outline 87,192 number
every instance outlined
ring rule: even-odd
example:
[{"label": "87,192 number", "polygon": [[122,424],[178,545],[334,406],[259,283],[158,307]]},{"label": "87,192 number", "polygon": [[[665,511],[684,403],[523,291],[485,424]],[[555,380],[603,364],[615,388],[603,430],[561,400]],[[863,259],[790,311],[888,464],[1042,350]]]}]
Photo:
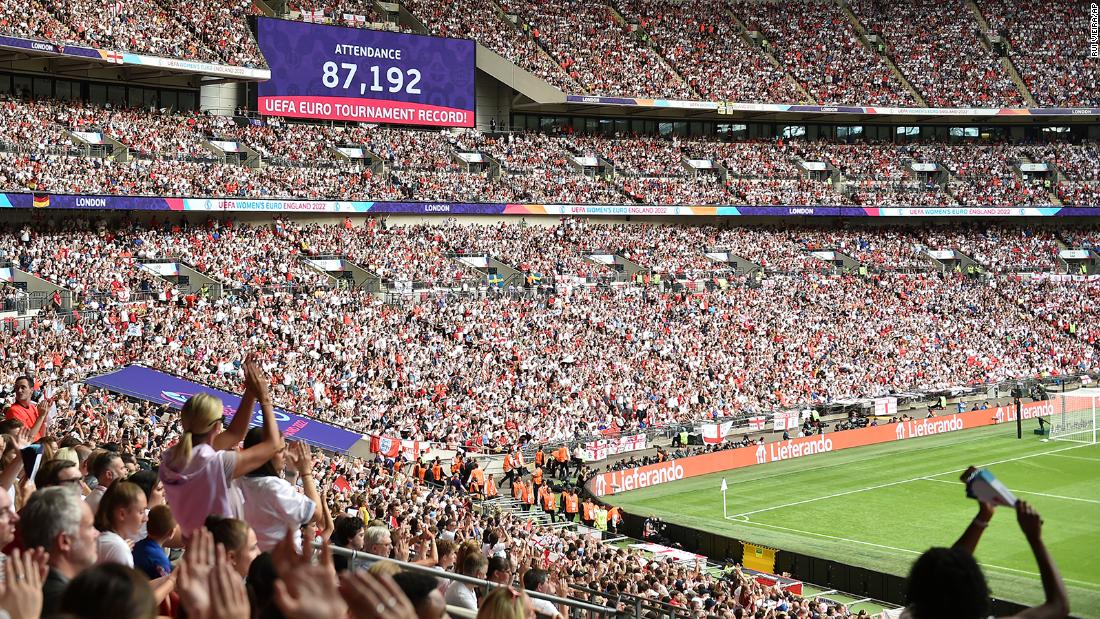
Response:
[{"label": "87,192 number", "polygon": [[[418,69],[411,69],[404,71],[397,67],[389,67],[385,73],[385,81],[389,84],[383,85],[380,67],[376,66],[370,66],[371,80],[360,84],[360,91],[362,95],[368,89],[373,92],[382,92],[387,90],[391,93],[397,93],[403,91],[408,94],[422,94],[418,85],[422,78],[421,73]],[[351,87],[358,68],[358,64],[350,63],[337,63],[330,61],[323,63],[323,70],[322,83],[327,88],[334,88],[338,86],[346,90]],[[346,72],[341,79],[341,71]]]}]

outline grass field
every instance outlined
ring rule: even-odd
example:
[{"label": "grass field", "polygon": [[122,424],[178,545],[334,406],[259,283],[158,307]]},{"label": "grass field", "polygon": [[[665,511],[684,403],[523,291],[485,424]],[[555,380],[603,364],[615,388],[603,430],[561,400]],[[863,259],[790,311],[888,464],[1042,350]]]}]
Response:
[{"label": "grass field", "polygon": [[[976,512],[976,503],[967,497],[958,477],[968,465],[986,466],[1021,498],[1034,504],[1044,520],[1043,536],[1067,583],[1075,616],[1100,619],[1100,445],[1041,441],[1032,435],[1016,440],[1013,426],[991,427],[835,452],[816,456],[749,467],[647,488],[608,497],[631,513],[658,516],[667,521],[727,535],[734,538],[905,576],[912,561],[930,546],[951,546]],[[1027,604],[1044,599],[1035,563],[1011,510],[999,507],[976,552],[995,596]],[[724,520],[720,487],[723,477],[728,481],[727,516]]]}]

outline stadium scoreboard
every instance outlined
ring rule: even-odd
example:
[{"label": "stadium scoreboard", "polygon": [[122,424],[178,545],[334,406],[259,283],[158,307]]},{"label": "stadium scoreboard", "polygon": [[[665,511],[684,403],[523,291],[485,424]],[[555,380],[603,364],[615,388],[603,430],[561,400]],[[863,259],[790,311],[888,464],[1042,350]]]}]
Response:
[{"label": "stadium scoreboard", "polygon": [[271,79],[258,86],[258,107],[262,115],[310,119],[450,127],[474,127],[474,89],[475,45],[472,40],[434,37],[346,27],[315,24],[260,17],[257,22],[258,44],[271,69]]}]

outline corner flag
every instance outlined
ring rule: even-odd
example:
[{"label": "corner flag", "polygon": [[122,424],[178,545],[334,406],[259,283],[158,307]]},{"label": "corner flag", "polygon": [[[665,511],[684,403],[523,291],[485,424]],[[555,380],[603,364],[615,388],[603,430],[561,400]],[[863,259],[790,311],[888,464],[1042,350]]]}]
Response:
[{"label": "corner flag", "polygon": [[723,496],[723,517],[727,519],[726,493],[728,486],[725,478],[723,478],[720,490]]}]

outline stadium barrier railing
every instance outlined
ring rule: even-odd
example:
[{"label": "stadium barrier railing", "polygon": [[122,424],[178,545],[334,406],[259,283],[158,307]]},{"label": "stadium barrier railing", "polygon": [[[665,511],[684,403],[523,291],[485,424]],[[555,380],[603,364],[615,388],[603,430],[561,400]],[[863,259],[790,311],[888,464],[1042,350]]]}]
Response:
[{"label": "stadium barrier railing", "polygon": [[[399,565],[402,570],[485,588],[486,592],[505,585],[482,579],[475,578],[403,561],[396,560],[364,552],[332,545],[332,554],[348,558],[352,567],[365,567],[380,561],[388,561]],[[625,613],[614,608],[591,603],[571,598],[566,598],[525,590],[529,597],[545,600],[557,606],[566,606],[572,611],[583,611],[592,619],[631,616],[629,612]],[[314,545],[320,547],[319,542]]]}]

